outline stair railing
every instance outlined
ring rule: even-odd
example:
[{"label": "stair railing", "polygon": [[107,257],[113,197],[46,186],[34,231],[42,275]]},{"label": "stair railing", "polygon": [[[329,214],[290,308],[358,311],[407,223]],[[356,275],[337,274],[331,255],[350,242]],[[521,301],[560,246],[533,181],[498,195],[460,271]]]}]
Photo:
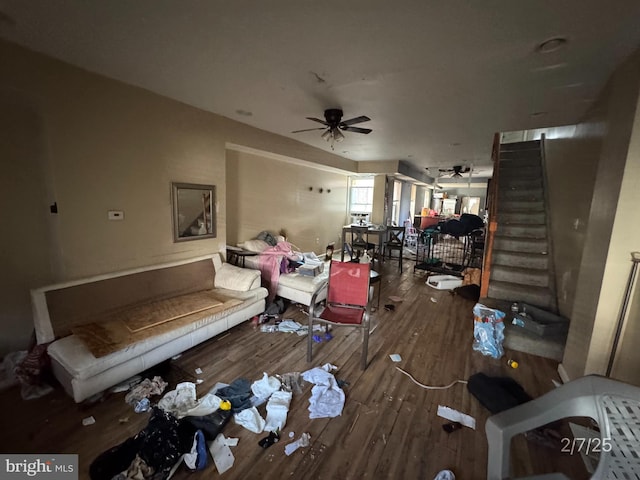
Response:
[{"label": "stair railing", "polygon": [[488,229],[484,252],[480,297],[484,298],[488,296],[489,282],[491,270],[492,252],[495,234],[498,226],[497,219],[499,172],[500,154],[500,134],[495,132],[494,136],[492,152],[493,172],[487,195],[488,213]]}]

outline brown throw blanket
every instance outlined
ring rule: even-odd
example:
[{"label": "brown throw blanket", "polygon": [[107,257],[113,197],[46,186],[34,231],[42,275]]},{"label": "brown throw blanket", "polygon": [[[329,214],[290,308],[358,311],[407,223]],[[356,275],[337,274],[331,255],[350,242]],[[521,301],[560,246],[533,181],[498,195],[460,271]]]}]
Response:
[{"label": "brown throw blanket", "polygon": [[156,301],[108,313],[90,323],[73,327],[71,332],[78,336],[94,356],[98,358],[120,350],[131,344],[177,329],[207,317],[238,308],[243,302],[237,299],[223,298],[218,294],[219,298],[214,297],[211,291],[203,291],[164,300]]}]

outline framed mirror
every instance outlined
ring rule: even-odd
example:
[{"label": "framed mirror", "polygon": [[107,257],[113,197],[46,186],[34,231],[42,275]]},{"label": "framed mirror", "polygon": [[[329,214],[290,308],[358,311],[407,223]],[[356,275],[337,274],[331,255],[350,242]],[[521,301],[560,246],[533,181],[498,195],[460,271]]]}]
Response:
[{"label": "framed mirror", "polygon": [[215,198],[215,186],[209,185],[178,183],[173,182],[172,186],[173,226],[174,242],[193,240],[216,237]]}]

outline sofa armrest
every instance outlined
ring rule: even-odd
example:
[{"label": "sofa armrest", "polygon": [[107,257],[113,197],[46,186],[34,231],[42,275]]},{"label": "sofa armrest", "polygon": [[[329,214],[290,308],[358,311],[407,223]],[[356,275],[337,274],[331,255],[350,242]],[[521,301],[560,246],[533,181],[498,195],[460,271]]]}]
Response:
[{"label": "sofa armrest", "polygon": [[259,270],[245,269],[224,262],[216,271],[215,276],[215,287],[239,291],[246,291],[261,287],[261,274]]}]

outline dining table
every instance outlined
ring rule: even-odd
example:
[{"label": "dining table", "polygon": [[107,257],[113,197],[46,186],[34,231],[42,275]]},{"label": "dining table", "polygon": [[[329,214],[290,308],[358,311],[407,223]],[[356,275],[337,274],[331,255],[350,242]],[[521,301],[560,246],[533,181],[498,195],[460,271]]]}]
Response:
[{"label": "dining table", "polygon": [[[383,248],[387,230],[385,226],[372,224],[368,224],[367,236],[374,235],[377,237],[377,255],[374,255],[374,260],[377,258],[382,264],[384,261],[384,253]],[[351,232],[353,227],[360,227],[364,225],[351,224],[342,226],[342,242],[341,261],[344,261],[344,252],[345,250],[344,246],[348,243],[347,237]]]}]

